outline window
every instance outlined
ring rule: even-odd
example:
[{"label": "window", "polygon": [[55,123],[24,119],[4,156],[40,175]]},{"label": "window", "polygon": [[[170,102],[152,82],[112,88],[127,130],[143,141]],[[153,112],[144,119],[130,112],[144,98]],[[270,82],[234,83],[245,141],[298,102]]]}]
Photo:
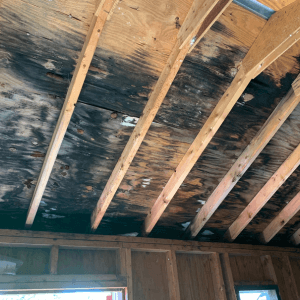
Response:
[{"label": "window", "polygon": [[109,292],[95,291],[81,292],[69,292],[47,293],[37,293],[15,294],[10,294],[0,295],[0,300],[122,300],[122,292]]},{"label": "window", "polygon": [[254,286],[244,286],[242,287],[236,287],[236,291],[237,297],[238,300],[280,300],[280,297],[278,291],[278,287],[276,286],[268,286],[264,287],[260,286],[252,287]]}]

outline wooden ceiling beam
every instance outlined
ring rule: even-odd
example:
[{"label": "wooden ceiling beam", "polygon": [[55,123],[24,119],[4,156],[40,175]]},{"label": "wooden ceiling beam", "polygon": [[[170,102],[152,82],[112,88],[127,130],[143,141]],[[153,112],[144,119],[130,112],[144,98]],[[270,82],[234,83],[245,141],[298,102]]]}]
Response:
[{"label": "wooden ceiling beam", "polygon": [[87,35],[72,78],[64,103],[50,143],[38,180],[30,205],[27,216],[25,227],[30,228],[33,223],[41,200],[43,195],[52,170],[62,142],[66,132],[79,96],[95,51],[98,43],[99,38],[108,17],[117,0],[102,0],[96,7],[95,13],[92,19],[89,30]]},{"label": "wooden ceiling beam", "polygon": [[261,235],[261,241],[266,244],[267,243],[287,224],[290,220],[300,209],[300,191],[285,207],[264,230]]},{"label": "wooden ceiling beam", "polygon": [[[300,8],[300,0],[298,0],[284,9],[277,12],[269,19],[242,62],[241,67],[233,81],[215,108],[184,156],[161,193],[146,218],[142,230],[144,235],[149,234],[190,171],[201,155],[247,86],[251,79],[255,77],[266,68],[283,53],[293,45],[300,37],[300,20],[299,16]],[[218,194],[214,193],[199,212],[186,231],[186,236],[195,237],[226,196],[226,190],[219,188]],[[230,189],[232,182],[227,184]]]},{"label": "wooden ceiling beam", "polygon": [[[231,242],[235,240],[237,237],[244,229],[253,219],[256,215],[288,178],[300,164],[300,144],[296,148],[280,167],[273,175],[263,187],[256,195],[253,199],[228,229],[225,235],[225,239]],[[297,97],[297,103],[299,103],[300,97]]]},{"label": "wooden ceiling beam", "polygon": [[210,28],[212,26],[207,26],[210,24],[214,24],[222,14],[225,9],[231,4],[232,0],[220,0],[207,16],[203,22],[202,23],[196,35],[194,35],[192,44],[189,50],[189,54],[193,50]]},{"label": "wooden ceiling beam", "polygon": [[203,30],[202,37],[207,30],[212,26],[216,18],[210,18],[210,22],[206,21],[212,10],[217,6],[220,1],[227,4],[219,6],[219,11],[214,13],[219,16],[231,2],[233,0],[225,1],[195,0],[184,21],[181,28],[178,33],[177,40],[165,66],[152,92],[140,118],[132,133],[130,138],[108,181],[96,206],[91,217],[91,232],[95,231],[98,227],[102,219],[129,167],[160,107],[178,71],[190,48],[194,36],[199,30],[202,24],[206,24],[206,30]]}]

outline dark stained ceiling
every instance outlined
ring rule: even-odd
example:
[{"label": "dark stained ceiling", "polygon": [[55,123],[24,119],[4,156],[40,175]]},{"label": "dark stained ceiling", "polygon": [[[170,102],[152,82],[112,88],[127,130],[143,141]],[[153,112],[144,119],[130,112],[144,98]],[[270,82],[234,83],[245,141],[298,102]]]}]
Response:
[{"label": "dark stained ceiling", "polygon": [[[191,5],[192,0],[122,0],[105,26],[85,82],[33,225],[32,230],[83,233],[89,232],[90,217],[112,171],[122,152],[172,49],[176,35]],[[0,228],[23,229],[28,209],[49,143],[95,8],[95,0],[51,0],[47,1],[29,0],[3,0],[0,5]],[[188,148],[235,76],[239,65],[267,21],[239,6],[232,3],[191,53],[185,59],[147,135],[122,182],[96,233],[115,235],[123,234],[136,235],[150,209]],[[300,43],[297,42],[260,75],[251,82],[180,188],[151,233],[151,237],[181,239],[185,228],[199,210],[290,88],[300,69]],[[222,241],[224,233],[252,199],[300,142],[300,107],[297,107],[226,198],[195,239],[202,241]],[[275,194],[235,241],[242,243],[259,243],[258,235],[300,190],[300,169],[298,168]],[[284,246],[289,244],[291,235],[300,227],[300,212],[275,237],[269,244]]]}]

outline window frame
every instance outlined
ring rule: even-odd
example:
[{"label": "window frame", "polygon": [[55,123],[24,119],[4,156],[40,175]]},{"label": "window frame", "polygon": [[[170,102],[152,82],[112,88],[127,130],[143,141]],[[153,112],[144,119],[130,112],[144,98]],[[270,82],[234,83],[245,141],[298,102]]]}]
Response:
[{"label": "window frame", "polygon": [[280,293],[279,295],[279,290],[277,285],[242,285],[238,286],[235,286],[235,289],[237,300],[241,300],[240,297],[239,292],[242,291],[249,291],[254,290],[252,291],[259,290],[274,290],[276,291],[276,295],[278,299],[279,300],[281,300]]}]

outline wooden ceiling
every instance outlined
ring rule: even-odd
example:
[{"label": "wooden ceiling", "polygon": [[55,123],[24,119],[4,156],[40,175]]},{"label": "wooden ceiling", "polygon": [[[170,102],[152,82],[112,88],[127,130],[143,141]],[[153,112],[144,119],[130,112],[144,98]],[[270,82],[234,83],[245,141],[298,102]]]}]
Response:
[{"label": "wooden ceiling", "polygon": [[[259,1],[276,11],[268,21],[230,1],[166,0],[160,2],[149,0],[96,1],[58,0],[45,1],[31,0],[3,0],[0,4],[0,163],[0,227],[14,229],[30,228],[34,230],[82,233],[93,231],[98,234],[144,235],[174,239],[191,238],[206,241],[235,241],[241,243],[267,243],[281,245],[300,244],[299,175],[300,109],[297,105],[299,88],[297,78],[300,68],[300,23],[297,17],[300,1]],[[259,203],[251,210],[249,204]],[[55,138],[49,146],[53,132]]]}]

